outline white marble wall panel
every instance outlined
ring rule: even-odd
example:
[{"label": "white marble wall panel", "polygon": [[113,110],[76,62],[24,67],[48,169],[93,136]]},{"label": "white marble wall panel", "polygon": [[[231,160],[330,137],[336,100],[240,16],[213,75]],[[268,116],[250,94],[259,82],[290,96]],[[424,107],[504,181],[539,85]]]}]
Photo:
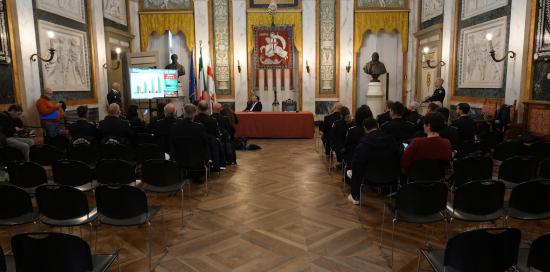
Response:
[{"label": "white marble wall panel", "polygon": [[340,69],[339,73],[340,77],[339,82],[340,101],[347,106],[352,106],[353,78],[353,71],[347,72],[346,67],[349,63],[353,68],[354,60],[353,36],[354,32],[354,0],[341,0],[340,5]]},{"label": "white marble wall panel", "polygon": [[[247,79],[248,71],[247,44],[246,31],[246,0],[233,0],[232,4],[233,28],[233,37],[234,65],[233,69],[237,72],[234,73],[235,103],[236,110],[241,110],[245,108],[248,97],[248,83]],[[241,73],[238,73],[237,68],[238,63],[240,63],[241,69]]]},{"label": "white marble wall panel", "polygon": [[98,100],[98,108],[100,121],[106,116],[107,101],[106,97],[109,89],[108,82],[108,77],[107,70],[102,67],[107,61],[105,42],[105,37],[103,15],[103,10],[102,1],[92,1],[92,16],[90,19],[89,23],[93,28],[93,37],[95,38],[92,42],[96,50],[95,50],[96,76],[96,89]]},{"label": "white marble wall panel", "polygon": [[[195,44],[198,54],[200,46],[202,41],[202,51],[203,61],[205,68],[210,62],[210,33],[209,26],[210,22],[208,14],[208,0],[194,0],[194,9],[195,31]],[[196,70],[198,73],[198,55],[197,56]]]},{"label": "white marble wall panel", "polygon": [[133,36],[134,34],[134,38],[132,41],[131,48],[132,52],[141,52],[140,47],[140,43],[139,22],[139,5],[138,0],[131,0],[129,3],[129,12],[130,12],[129,16],[131,27],[130,31]]},{"label": "white marble wall panel", "polygon": [[[302,0],[302,6],[303,10],[302,19],[303,46],[302,59],[302,111],[311,112],[315,113],[316,74],[317,64],[316,60],[317,52],[316,33],[316,11],[317,9],[315,0]],[[306,61],[309,65],[310,69],[310,73],[307,72],[306,67]],[[296,86],[298,82],[295,79],[294,85]]]},{"label": "white marble wall panel", "polygon": [[455,43],[454,36],[455,26],[454,24],[455,16],[459,16],[455,7],[454,1],[445,1],[444,8],[443,22],[442,41],[442,45],[441,60],[447,64],[441,68],[441,76],[445,81],[443,87],[447,90],[447,94],[444,103],[447,107],[449,104],[451,94],[450,93],[450,86],[454,83],[450,82],[451,80],[451,67],[456,66],[452,61],[453,48]]}]

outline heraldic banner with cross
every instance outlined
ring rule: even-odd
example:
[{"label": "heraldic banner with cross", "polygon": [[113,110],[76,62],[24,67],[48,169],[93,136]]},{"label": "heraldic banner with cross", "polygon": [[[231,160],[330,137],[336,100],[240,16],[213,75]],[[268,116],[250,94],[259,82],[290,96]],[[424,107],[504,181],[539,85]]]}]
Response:
[{"label": "heraldic banner with cross", "polygon": [[254,26],[253,30],[255,41],[255,60],[257,69],[285,69],[292,68],[293,62],[293,27],[289,25],[279,25],[277,26]]}]

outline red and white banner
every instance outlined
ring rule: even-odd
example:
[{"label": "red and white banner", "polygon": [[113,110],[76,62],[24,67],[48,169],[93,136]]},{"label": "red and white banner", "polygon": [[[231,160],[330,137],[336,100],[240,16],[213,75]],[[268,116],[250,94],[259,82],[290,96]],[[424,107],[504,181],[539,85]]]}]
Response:
[{"label": "red and white banner", "polygon": [[253,30],[255,42],[255,53],[256,69],[279,69],[292,68],[293,64],[293,26],[287,25],[280,25],[278,26],[254,26]]}]

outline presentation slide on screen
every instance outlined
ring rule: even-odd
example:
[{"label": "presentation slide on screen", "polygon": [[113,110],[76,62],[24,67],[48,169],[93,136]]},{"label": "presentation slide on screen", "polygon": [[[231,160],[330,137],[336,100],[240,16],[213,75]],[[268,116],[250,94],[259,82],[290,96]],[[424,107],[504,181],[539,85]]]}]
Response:
[{"label": "presentation slide on screen", "polygon": [[152,69],[130,68],[131,99],[149,99],[169,97],[178,97],[178,85],[177,70]]}]

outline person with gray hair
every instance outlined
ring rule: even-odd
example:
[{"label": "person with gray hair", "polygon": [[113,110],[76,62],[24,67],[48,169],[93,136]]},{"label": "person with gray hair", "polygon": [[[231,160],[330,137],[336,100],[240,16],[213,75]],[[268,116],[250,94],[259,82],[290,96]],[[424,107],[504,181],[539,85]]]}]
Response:
[{"label": "person with gray hair", "polygon": [[420,125],[422,119],[422,115],[419,113],[420,103],[416,101],[414,101],[408,105],[408,112],[405,119],[410,122],[412,123],[419,129],[421,128]]},{"label": "person with gray hair", "polygon": [[164,118],[156,121],[155,124],[151,124],[152,132],[155,136],[164,153],[169,153],[170,149],[169,140],[170,142],[170,134],[172,127],[176,121],[176,107],[173,103],[169,103],[164,106]]}]

